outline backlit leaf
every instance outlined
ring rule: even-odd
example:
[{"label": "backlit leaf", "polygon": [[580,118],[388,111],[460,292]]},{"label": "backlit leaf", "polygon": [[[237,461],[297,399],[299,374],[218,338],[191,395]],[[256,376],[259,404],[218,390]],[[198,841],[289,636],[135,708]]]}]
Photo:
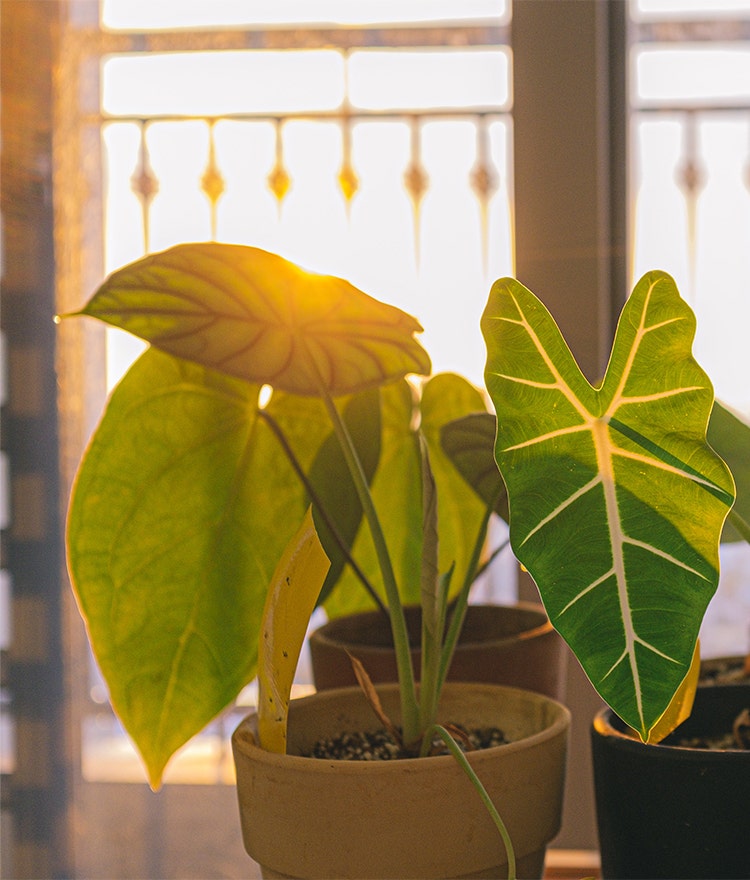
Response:
[{"label": "backlit leaf", "polygon": [[169,353],[246,380],[305,395],[319,395],[318,374],[333,396],[374,387],[410,373],[430,373],[430,358],[413,335],[423,329],[415,319],[398,309],[372,298],[342,279],[310,273],[274,254],[252,247],[209,242],[184,244],[148,256],[111,274],[81,312],[127,330]]},{"label": "backlit leaf", "polygon": [[[153,787],[157,787],[169,756],[221,711],[255,675],[259,626],[264,600],[275,566],[308,505],[307,494],[257,407],[260,387],[232,379],[151,349],[137,361],[118,386],[82,461],[72,495],[67,528],[68,558],[73,586],[114,708],[143,756]],[[330,427],[321,401],[277,393],[268,406],[306,468]]]},{"label": "backlit leaf", "polygon": [[444,425],[441,434],[442,447],[459,472],[485,503],[494,505],[494,511],[507,523],[508,517],[507,494],[494,458],[494,450],[497,420],[494,414],[485,412],[479,412],[470,414]]},{"label": "backlit leaf", "polygon": [[[462,580],[483,514],[483,502],[471,492],[466,492],[466,484],[445,453],[440,442],[440,431],[445,424],[461,416],[484,408],[483,395],[470,383],[458,375],[446,373],[435,375],[422,384],[421,392],[404,379],[381,389],[381,431],[380,458],[372,483],[373,496],[382,521],[403,601],[408,604],[418,603],[420,596],[420,565],[422,549],[422,498],[420,458],[417,431],[419,425],[428,445],[431,465],[437,489],[439,549],[439,571],[445,574],[455,563],[456,573],[451,585],[457,587]],[[325,603],[330,617],[374,607],[351,572],[345,568],[339,585]],[[380,589],[379,571],[368,530],[361,526],[354,544],[354,555],[374,584]]]}]

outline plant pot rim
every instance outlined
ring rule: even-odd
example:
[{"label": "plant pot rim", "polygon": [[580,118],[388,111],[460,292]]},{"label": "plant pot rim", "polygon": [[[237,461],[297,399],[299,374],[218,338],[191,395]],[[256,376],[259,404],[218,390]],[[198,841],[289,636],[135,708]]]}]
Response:
[{"label": "plant pot rim", "polygon": [[[471,784],[452,756],[373,761],[342,761],[265,753],[252,740],[252,714],[239,725],[232,740],[237,776],[237,788],[245,849],[262,867],[265,876],[371,878],[501,876],[508,857],[499,835]],[[468,753],[467,758],[498,805],[513,841],[522,876],[541,876],[545,847],[559,831],[570,712],[560,703],[534,693],[498,685],[449,683],[444,688],[441,717],[481,726],[496,723],[525,748],[517,750],[514,743]],[[358,686],[323,691],[290,703],[290,751],[307,750],[317,738],[345,729],[372,729],[381,726]],[[386,709],[397,721],[399,709],[397,684],[376,687]],[[278,845],[284,834],[289,835],[289,849]]]},{"label": "plant pot rim", "polygon": [[[339,773],[355,775],[391,773],[395,771],[414,773],[429,772],[441,762],[454,761],[452,756],[446,755],[373,761],[350,761],[335,759],[326,759],[290,754],[281,754],[265,751],[256,743],[254,729],[257,713],[253,710],[240,723],[233,735],[234,746],[253,756],[253,760],[269,766],[279,765],[304,767],[306,772],[315,772],[324,777]],[[468,753],[469,760],[478,766],[494,757],[499,749],[508,754],[542,743],[557,736],[570,725],[570,711],[562,704],[541,694],[503,685],[478,683],[448,682],[444,686],[444,693],[455,694],[462,691],[468,695],[475,692],[493,691],[501,708],[503,696],[519,698],[528,705],[545,706],[550,716],[542,730],[505,744]],[[358,686],[319,691],[292,701],[290,709],[297,705],[301,708],[313,701],[334,706],[341,700],[365,696]],[[378,684],[375,689],[380,693],[398,690],[398,684]],[[382,728],[381,724],[373,713],[372,729]],[[461,722],[460,718],[452,720]]]},{"label": "plant pot rim", "polygon": [[[662,742],[649,744],[642,742],[638,736],[627,732],[627,726],[610,708],[603,708],[594,716],[592,727],[592,734],[597,736],[607,738],[611,747],[632,752],[642,752],[646,749],[657,750],[663,760],[690,761],[706,763],[731,760],[738,761],[750,761],[750,750],[738,748],[714,749],[701,748]],[[723,688],[746,688],[750,694],[750,685],[714,685],[700,686],[695,698],[698,702],[702,691],[718,691]]]},{"label": "plant pot rim", "polygon": [[[494,614],[498,615],[513,612],[533,615],[539,617],[539,622],[523,632],[500,636],[494,636],[484,639],[463,639],[463,632],[467,632],[464,626],[455,650],[467,650],[481,646],[493,644],[498,646],[509,645],[518,641],[539,637],[549,632],[555,631],[542,605],[534,602],[518,602],[509,605],[497,604],[470,604],[467,608],[467,617]],[[339,631],[346,621],[356,620],[363,621],[370,619],[384,619],[383,612],[376,610],[370,610],[341,616],[324,623],[311,634],[310,639],[329,645],[354,644],[345,638],[341,639]],[[394,647],[357,641],[356,647],[375,654],[392,652]],[[405,610],[407,614],[419,613],[419,606],[408,606]]]}]

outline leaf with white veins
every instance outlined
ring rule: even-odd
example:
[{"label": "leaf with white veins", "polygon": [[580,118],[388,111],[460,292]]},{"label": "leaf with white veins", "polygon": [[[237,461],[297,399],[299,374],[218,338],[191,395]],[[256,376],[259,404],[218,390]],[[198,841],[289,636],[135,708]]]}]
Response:
[{"label": "leaf with white veins", "polygon": [[718,544],[722,526],[735,496],[730,470],[706,443],[706,428],[713,400],[711,382],[690,354],[696,320],[668,274],[652,271],[640,281],[623,309],[605,378],[599,388],[592,387],[581,372],[549,312],[533,294],[512,278],[495,283],[481,323],[489,351],[485,379],[499,419],[495,455],[508,490],[511,541],[515,554],[535,580],[551,620],[573,650],[598,692],[644,739],[662,715],[689,668],[702,617],[718,583]]}]

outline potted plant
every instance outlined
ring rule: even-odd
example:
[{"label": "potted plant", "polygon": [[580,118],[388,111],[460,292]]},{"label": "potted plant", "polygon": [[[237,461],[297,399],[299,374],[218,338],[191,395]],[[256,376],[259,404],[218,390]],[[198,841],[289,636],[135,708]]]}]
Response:
[{"label": "potted plant", "polygon": [[[567,658],[562,640],[552,626],[541,605],[529,602],[517,602],[512,605],[468,605],[447,675],[448,680],[500,683],[538,692],[563,701]],[[374,683],[397,681],[397,668],[392,636],[387,617],[375,611],[366,611],[335,618],[312,632],[309,642],[315,684],[318,689],[355,684],[356,679],[349,657],[354,655],[363,663]],[[494,461],[495,418],[485,412],[474,412],[441,426],[440,445],[455,467],[486,505],[494,506],[495,513],[506,522],[508,518],[507,501],[504,485]],[[420,664],[419,641],[421,618],[419,605],[404,608],[415,670]],[[477,572],[475,579],[507,545],[507,539],[494,549]]]},{"label": "potted plant", "polygon": [[[593,721],[592,741],[598,822],[603,874],[607,877],[745,878],[750,874],[750,856],[746,843],[750,827],[745,795],[750,787],[750,683],[748,657],[718,657],[703,661],[691,716],[658,745],[646,745],[633,738],[617,716],[602,710]],[[731,467],[737,486],[737,499],[721,540],[740,540],[748,536],[748,463],[750,459],[750,426],[716,402],[709,421],[708,439]]]},{"label": "potted plant", "polygon": [[[420,328],[414,319],[335,278],[314,275],[256,248],[206,243],[183,245],[145,258],[110,275],[81,312],[139,335],[152,344],[113,392],[78,471],[71,499],[67,537],[71,579],[113,706],[140,750],[155,788],[171,754],[228,704],[256,673],[259,643],[263,648],[258,723],[266,730],[264,710],[285,717],[292,669],[315,600],[352,602],[352,592],[334,587],[345,567],[351,567],[374,601],[386,605],[397,648],[399,684],[395,696],[365,683],[364,690],[332,692],[326,713],[329,728],[361,714],[365,690],[374,706],[381,700],[415,754],[428,752],[436,730],[455,755],[395,761],[398,776],[430,770],[456,775],[475,802],[456,823],[455,804],[430,798],[419,814],[459,829],[447,867],[432,868],[434,841],[427,839],[425,863],[415,850],[420,834],[380,847],[402,858],[393,876],[419,871],[514,872],[513,859],[530,875],[540,875],[545,846],[559,826],[568,715],[564,708],[542,696],[443,684],[493,507],[472,496],[440,448],[439,428],[454,417],[483,407],[481,395],[458,376],[434,376],[416,388],[404,376],[430,373],[430,359],[413,336]],[[322,768],[316,760],[268,751],[285,745],[286,734],[273,733],[260,749],[247,735],[251,720],[234,737],[246,848],[260,859],[268,859],[270,845],[258,842],[257,810],[247,806],[263,768],[297,777]],[[521,739],[467,759],[435,720],[484,723],[490,706],[494,722]],[[279,825],[273,826],[267,873],[305,875],[315,820],[277,796],[265,815],[295,819],[302,863],[279,863]],[[402,606],[419,598],[424,613],[420,687],[416,688]],[[308,741],[301,727],[322,696],[290,707],[289,744]],[[504,759],[525,768],[511,799],[506,773],[488,772],[487,760]],[[358,876],[384,876],[369,852],[364,863],[328,868]],[[355,787],[370,790],[383,771],[378,761]],[[503,796],[500,806],[515,852],[492,802]],[[487,813],[462,774],[470,776],[486,803]],[[326,564],[295,567],[310,554]],[[337,761],[336,779],[353,775]],[[375,806],[375,816],[391,811],[390,802]],[[524,766],[519,752],[529,749],[533,760]],[[451,594],[453,623],[444,627]],[[313,832],[324,853],[332,848]],[[471,765],[487,779],[483,789]]]},{"label": "potted plant", "polygon": [[[696,644],[701,619],[718,583],[718,540],[734,498],[733,476],[706,442],[706,428],[713,411],[710,438],[740,473],[749,448],[747,427],[733,421],[714,402],[710,381],[690,355],[696,321],[669,276],[655,271],[639,281],[620,318],[606,375],[596,388],[584,379],[545,307],[515,280],[495,284],[482,323],[488,347],[487,385],[497,412],[496,458],[508,489],[512,547],[536,582],[552,622],[569,643],[598,692],[611,707],[597,718],[593,733],[595,770],[603,872],[606,877],[748,877],[750,818],[744,802],[750,782],[750,752],[715,752],[657,743],[689,715],[698,676]],[[735,687],[727,699],[712,689],[699,690],[694,715],[679,728],[680,734],[695,736],[708,703],[711,730],[734,717],[748,698]],[[747,537],[745,507],[733,513],[733,524]]]},{"label": "potted plant", "polygon": [[[492,504],[480,505],[480,540],[474,541],[456,605],[458,622],[443,639],[450,570],[437,557],[436,494],[430,461],[436,446],[420,440],[420,585],[423,613],[422,676],[417,699],[402,603],[361,455],[345,426],[362,424],[353,413],[360,396],[335,404],[332,396],[370,389],[411,372],[429,372],[429,362],[413,340],[414,320],[359,296],[341,281],[310,276],[263,252],[217,245],[191,245],[145,259],[111,276],[83,311],[135,332],[152,342],[144,374],[118,388],[81,468],[71,509],[69,551],[73,576],[92,637],[98,658],[116,684],[110,653],[145,641],[155,621],[158,634],[170,632],[176,649],[164,656],[152,651],[119,706],[142,722],[132,705],[146,686],[159,681],[170,702],[208,671],[232,680],[221,699],[230,700],[251,665],[235,662],[247,647],[247,609],[259,603],[233,575],[257,567],[255,555],[240,539],[258,522],[289,521],[289,509],[274,509],[275,492],[264,493],[262,508],[247,504],[246,487],[237,475],[260,458],[245,429],[234,437],[229,465],[210,442],[257,412],[258,385],[282,377],[290,382],[271,398],[272,422],[288,432],[305,405],[296,473],[325,472],[323,484],[342,492],[348,471],[381,572],[398,658],[399,682],[396,698],[386,686],[380,694],[363,676],[363,687],[426,751],[441,688]],[[606,701],[644,740],[657,739],[684,714],[690,699],[698,627],[718,580],[718,538],[735,494],[731,473],[705,441],[714,391],[690,354],[695,319],[668,276],[653,272],[640,281],[622,312],[606,377],[596,389],[584,379],[546,308],[518,282],[508,278],[494,284],[482,322],[488,349],[487,386],[497,412],[495,456],[508,490],[511,544],[536,581],[549,615]],[[286,688],[309,611],[326,572],[294,574],[307,553],[317,556],[317,531],[309,521],[292,539],[272,580],[260,642],[270,653],[257,726],[270,708],[271,728],[286,729]],[[249,792],[262,790],[255,768],[280,761],[286,774],[274,780],[275,792],[295,787],[298,755],[268,756],[243,726],[234,736],[238,772],[253,779]],[[133,589],[146,569],[159,575],[161,605],[156,615],[134,602]],[[172,719],[163,710],[144,725],[162,751],[193,731],[174,734]],[[543,710],[526,737],[558,740],[564,723]],[[197,560],[182,550],[198,534],[198,581],[215,574],[217,585],[183,594]],[[320,409],[329,413],[339,445],[313,442]],[[124,438],[144,404],[158,413],[139,434],[140,449]],[[282,810],[275,815],[264,856],[277,852],[279,835],[296,814]],[[292,702],[289,742],[301,749],[295,714],[308,715],[307,703]],[[194,424],[209,428],[209,443],[184,442]],[[470,869],[498,871],[502,846],[495,840],[493,858]],[[519,854],[538,865],[544,834]],[[327,548],[346,548],[347,540],[327,541],[331,523],[317,522]],[[171,480],[176,460],[188,462],[188,483]],[[106,512],[116,540],[101,541],[97,533]],[[397,847],[414,864],[414,838],[399,838]],[[114,469],[100,466],[112,448],[124,445]],[[315,332],[331,326],[345,356],[336,358],[330,335]],[[245,838],[251,853],[259,850],[245,812]],[[325,717],[352,718],[351,710],[339,704]],[[228,659],[221,649],[223,639],[242,649]],[[295,873],[296,867],[269,865],[271,874]],[[169,500],[160,506],[147,497],[152,488]],[[303,508],[317,483],[307,476]],[[205,409],[220,387],[222,407]],[[492,702],[505,705],[511,698],[495,690]],[[132,486],[132,473],[144,468],[148,475]],[[378,315],[364,323],[365,301]],[[452,701],[453,686],[445,685],[442,700]],[[362,782],[342,796],[347,806]],[[503,809],[508,828],[522,828]],[[247,376],[248,362],[266,370]],[[190,394],[198,369],[200,394]],[[187,604],[187,617],[168,613]],[[555,787],[542,800],[556,802]]]},{"label": "potted plant", "polygon": [[[468,605],[446,680],[499,683],[545,694],[557,700],[564,701],[567,655],[562,641],[552,626],[541,605],[531,602],[517,602],[510,605],[472,604]],[[311,633],[309,643],[315,685],[318,690],[356,684],[356,676],[349,658],[353,656],[362,662],[373,682],[392,682],[397,680],[396,658],[388,619],[377,610],[346,615],[329,621]],[[405,608],[406,621],[415,669],[420,665],[419,637],[421,616],[418,605]]]}]

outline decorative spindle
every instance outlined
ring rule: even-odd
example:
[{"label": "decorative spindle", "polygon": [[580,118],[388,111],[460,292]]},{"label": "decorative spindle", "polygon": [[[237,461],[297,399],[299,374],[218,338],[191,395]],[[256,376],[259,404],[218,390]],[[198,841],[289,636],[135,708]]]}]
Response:
[{"label": "decorative spindle", "polygon": [[699,157],[698,134],[698,125],[695,111],[686,113],[683,128],[682,156],[675,173],[676,182],[684,196],[686,210],[689,272],[689,282],[692,294],[695,295],[696,283],[697,240],[697,211],[698,197],[705,184],[706,175]]},{"label": "decorative spindle", "polygon": [[137,197],[141,206],[144,252],[148,253],[150,249],[150,206],[159,189],[159,182],[151,166],[147,143],[147,132],[148,124],[147,120],[140,120],[140,139],[138,161],[136,169],[131,177],[131,188]]},{"label": "decorative spindle", "polygon": [[276,139],[275,144],[275,163],[267,178],[267,183],[276,200],[279,214],[279,218],[281,218],[282,205],[283,201],[291,187],[291,179],[284,165],[283,147],[282,123],[280,119],[276,121],[275,135]]},{"label": "decorative spindle", "polygon": [[359,188],[359,179],[354,169],[351,155],[352,151],[351,136],[351,108],[349,100],[349,54],[344,52],[343,59],[344,93],[340,113],[340,124],[342,140],[342,163],[337,178],[338,185],[344,197],[347,217],[350,216],[351,203]]},{"label": "decorative spindle", "polygon": [[225,190],[225,181],[216,161],[214,130],[215,120],[211,119],[208,123],[209,129],[209,152],[207,166],[201,178],[201,188],[209,200],[211,216],[211,237],[214,241],[217,237],[217,210],[218,202]]},{"label": "decorative spindle", "polygon": [[485,118],[481,117],[477,124],[477,156],[475,164],[470,173],[470,185],[478,201],[480,210],[481,244],[483,267],[486,275],[488,270],[489,242],[489,208],[493,195],[497,191],[499,183],[499,176],[490,158],[489,132]]},{"label": "decorative spindle", "polygon": [[410,161],[404,173],[404,184],[412,206],[415,262],[418,270],[420,263],[421,241],[421,204],[429,185],[429,178],[422,163],[421,152],[421,125],[419,117],[415,116],[411,120],[410,153]]},{"label": "decorative spindle", "polygon": [[359,179],[354,169],[351,157],[351,130],[348,107],[346,103],[342,111],[341,127],[342,139],[342,163],[337,178],[338,185],[344,197],[347,216],[349,215],[351,203],[359,188]]}]

